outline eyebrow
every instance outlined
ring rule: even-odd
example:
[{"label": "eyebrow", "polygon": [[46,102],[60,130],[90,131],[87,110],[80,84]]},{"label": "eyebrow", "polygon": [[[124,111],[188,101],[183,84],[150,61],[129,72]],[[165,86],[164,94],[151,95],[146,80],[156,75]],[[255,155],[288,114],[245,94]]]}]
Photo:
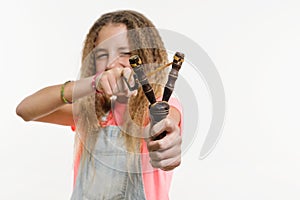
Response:
[{"label": "eyebrow", "polygon": [[107,51],[107,49],[101,48],[97,48],[93,51],[96,53],[102,51]]},{"label": "eyebrow", "polygon": [[119,47],[118,50],[128,50],[129,52],[129,47]]},{"label": "eyebrow", "polygon": [[[108,50],[104,48],[96,48],[95,51],[95,53],[100,52],[102,51],[107,52]],[[126,50],[130,51],[129,48],[130,47],[125,47],[127,46],[123,47],[120,47],[116,50],[120,50],[118,51],[122,50]]]}]

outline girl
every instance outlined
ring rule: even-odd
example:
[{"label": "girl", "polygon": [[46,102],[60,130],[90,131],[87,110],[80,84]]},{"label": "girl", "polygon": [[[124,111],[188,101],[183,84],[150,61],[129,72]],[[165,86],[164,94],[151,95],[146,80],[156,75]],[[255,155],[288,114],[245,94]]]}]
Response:
[{"label": "girl", "polygon": [[[38,121],[70,126],[76,131],[75,142],[74,177],[74,190],[71,199],[131,199],[167,200],[172,174],[171,170],[180,165],[181,159],[181,110],[177,101],[173,97],[169,102],[171,106],[168,117],[155,125],[149,130],[149,119],[148,102],[141,88],[131,92],[123,80],[124,76],[132,84],[132,73],[129,62],[129,57],[134,54],[139,55],[144,63],[144,70],[146,74],[167,63],[167,54],[160,37],[152,22],[143,15],[134,11],[124,10],[103,14],[94,24],[87,35],[84,45],[82,58],[81,77],[76,81],[67,81],[63,84],[46,87],[27,97],[19,104],[16,110],[17,114],[26,121]],[[166,83],[167,71],[161,71],[148,78],[156,97],[161,97],[164,83]],[[168,132],[166,136],[159,140],[150,140],[164,131]]]}]

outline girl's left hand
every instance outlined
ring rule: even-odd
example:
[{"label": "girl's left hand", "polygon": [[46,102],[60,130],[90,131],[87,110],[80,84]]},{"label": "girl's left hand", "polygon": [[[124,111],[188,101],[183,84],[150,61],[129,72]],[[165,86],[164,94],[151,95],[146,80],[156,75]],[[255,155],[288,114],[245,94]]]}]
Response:
[{"label": "girl's left hand", "polygon": [[[159,168],[166,171],[171,170],[175,168],[180,165],[181,161],[181,150],[182,138],[180,134],[180,129],[173,119],[167,117],[153,126],[150,133],[151,137],[146,140],[150,158],[151,158],[151,165],[156,168]],[[167,133],[165,137],[159,140],[150,140],[165,131],[166,131]]]}]

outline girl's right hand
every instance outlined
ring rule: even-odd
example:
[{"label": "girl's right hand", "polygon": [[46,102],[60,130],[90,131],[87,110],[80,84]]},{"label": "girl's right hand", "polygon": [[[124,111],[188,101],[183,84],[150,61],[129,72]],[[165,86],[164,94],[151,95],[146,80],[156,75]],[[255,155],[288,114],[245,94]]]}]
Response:
[{"label": "girl's right hand", "polygon": [[103,72],[100,76],[97,83],[98,88],[100,88],[103,92],[109,96],[117,96],[117,98],[127,97],[128,98],[133,95],[135,96],[137,94],[137,90],[131,91],[129,89],[122,76],[123,76],[127,79],[130,84],[134,81],[132,77],[132,75],[130,81],[129,79],[132,72],[132,69],[128,67],[115,67],[113,68]]}]

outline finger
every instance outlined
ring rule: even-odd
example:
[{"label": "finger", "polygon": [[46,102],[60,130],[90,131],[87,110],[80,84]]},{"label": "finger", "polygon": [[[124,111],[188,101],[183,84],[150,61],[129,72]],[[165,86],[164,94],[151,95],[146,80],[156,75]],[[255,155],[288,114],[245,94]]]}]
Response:
[{"label": "finger", "polygon": [[110,73],[108,77],[108,81],[112,92],[112,95],[115,95],[118,91],[117,80],[113,73]]},{"label": "finger", "polygon": [[128,82],[130,86],[133,86],[135,82],[134,81],[133,74],[133,70],[131,68],[127,67],[125,68],[124,68],[122,73],[124,77]]},{"label": "finger", "polygon": [[153,138],[154,138],[159,135],[163,132],[166,131],[167,133],[171,132],[176,129],[176,125],[175,125],[174,121],[168,118],[166,118],[157,123],[152,127],[151,133],[150,133]]},{"label": "finger", "polygon": [[169,141],[169,137],[167,134],[165,137],[159,140],[152,141],[154,140],[149,140],[147,144],[148,150],[150,152],[152,151],[165,150],[169,148],[173,145],[173,143],[170,139]]},{"label": "finger", "polygon": [[118,90],[116,94],[117,95],[121,96],[122,95],[126,96],[127,92],[125,89],[124,84],[123,86],[123,81],[120,77],[117,81],[117,88]]},{"label": "finger", "polygon": [[181,145],[182,141],[182,139],[180,135],[178,134],[167,134],[165,137],[159,140],[154,140],[156,141],[151,140],[147,140],[147,147],[149,152],[154,151],[163,151],[168,149],[176,145]]},{"label": "finger", "polygon": [[180,165],[181,161],[181,155],[179,155],[177,156],[172,158],[159,161],[155,161],[151,160],[150,162],[153,167],[156,168],[160,168],[164,170],[171,170]]},{"label": "finger", "polygon": [[177,167],[181,164],[181,160],[178,160],[176,161],[171,165],[165,167],[159,168],[165,171],[169,171],[172,170]]},{"label": "finger", "polygon": [[164,141],[160,140],[152,141],[153,140],[149,139],[147,141],[147,147],[149,152],[153,151],[157,151],[157,150],[161,149],[162,145],[163,146],[162,142]]},{"label": "finger", "polygon": [[149,157],[150,155],[151,160],[159,162],[158,161],[169,159],[177,156],[181,154],[181,147],[179,146],[174,146],[168,149],[163,151],[159,151],[149,152]]},{"label": "finger", "polygon": [[129,97],[133,95],[134,95],[135,92],[129,90],[129,89],[125,83],[124,84],[124,80],[121,80],[121,79],[117,81],[118,88],[118,92],[117,95],[122,96],[120,95],[124,96]]},{"label": "finger", "polygon": [[107,74],[104,74],[100,80],[100,83],[101,87],[106,94],[108,95],[112,95],[112,91],[110,85],[108,81]]}]

